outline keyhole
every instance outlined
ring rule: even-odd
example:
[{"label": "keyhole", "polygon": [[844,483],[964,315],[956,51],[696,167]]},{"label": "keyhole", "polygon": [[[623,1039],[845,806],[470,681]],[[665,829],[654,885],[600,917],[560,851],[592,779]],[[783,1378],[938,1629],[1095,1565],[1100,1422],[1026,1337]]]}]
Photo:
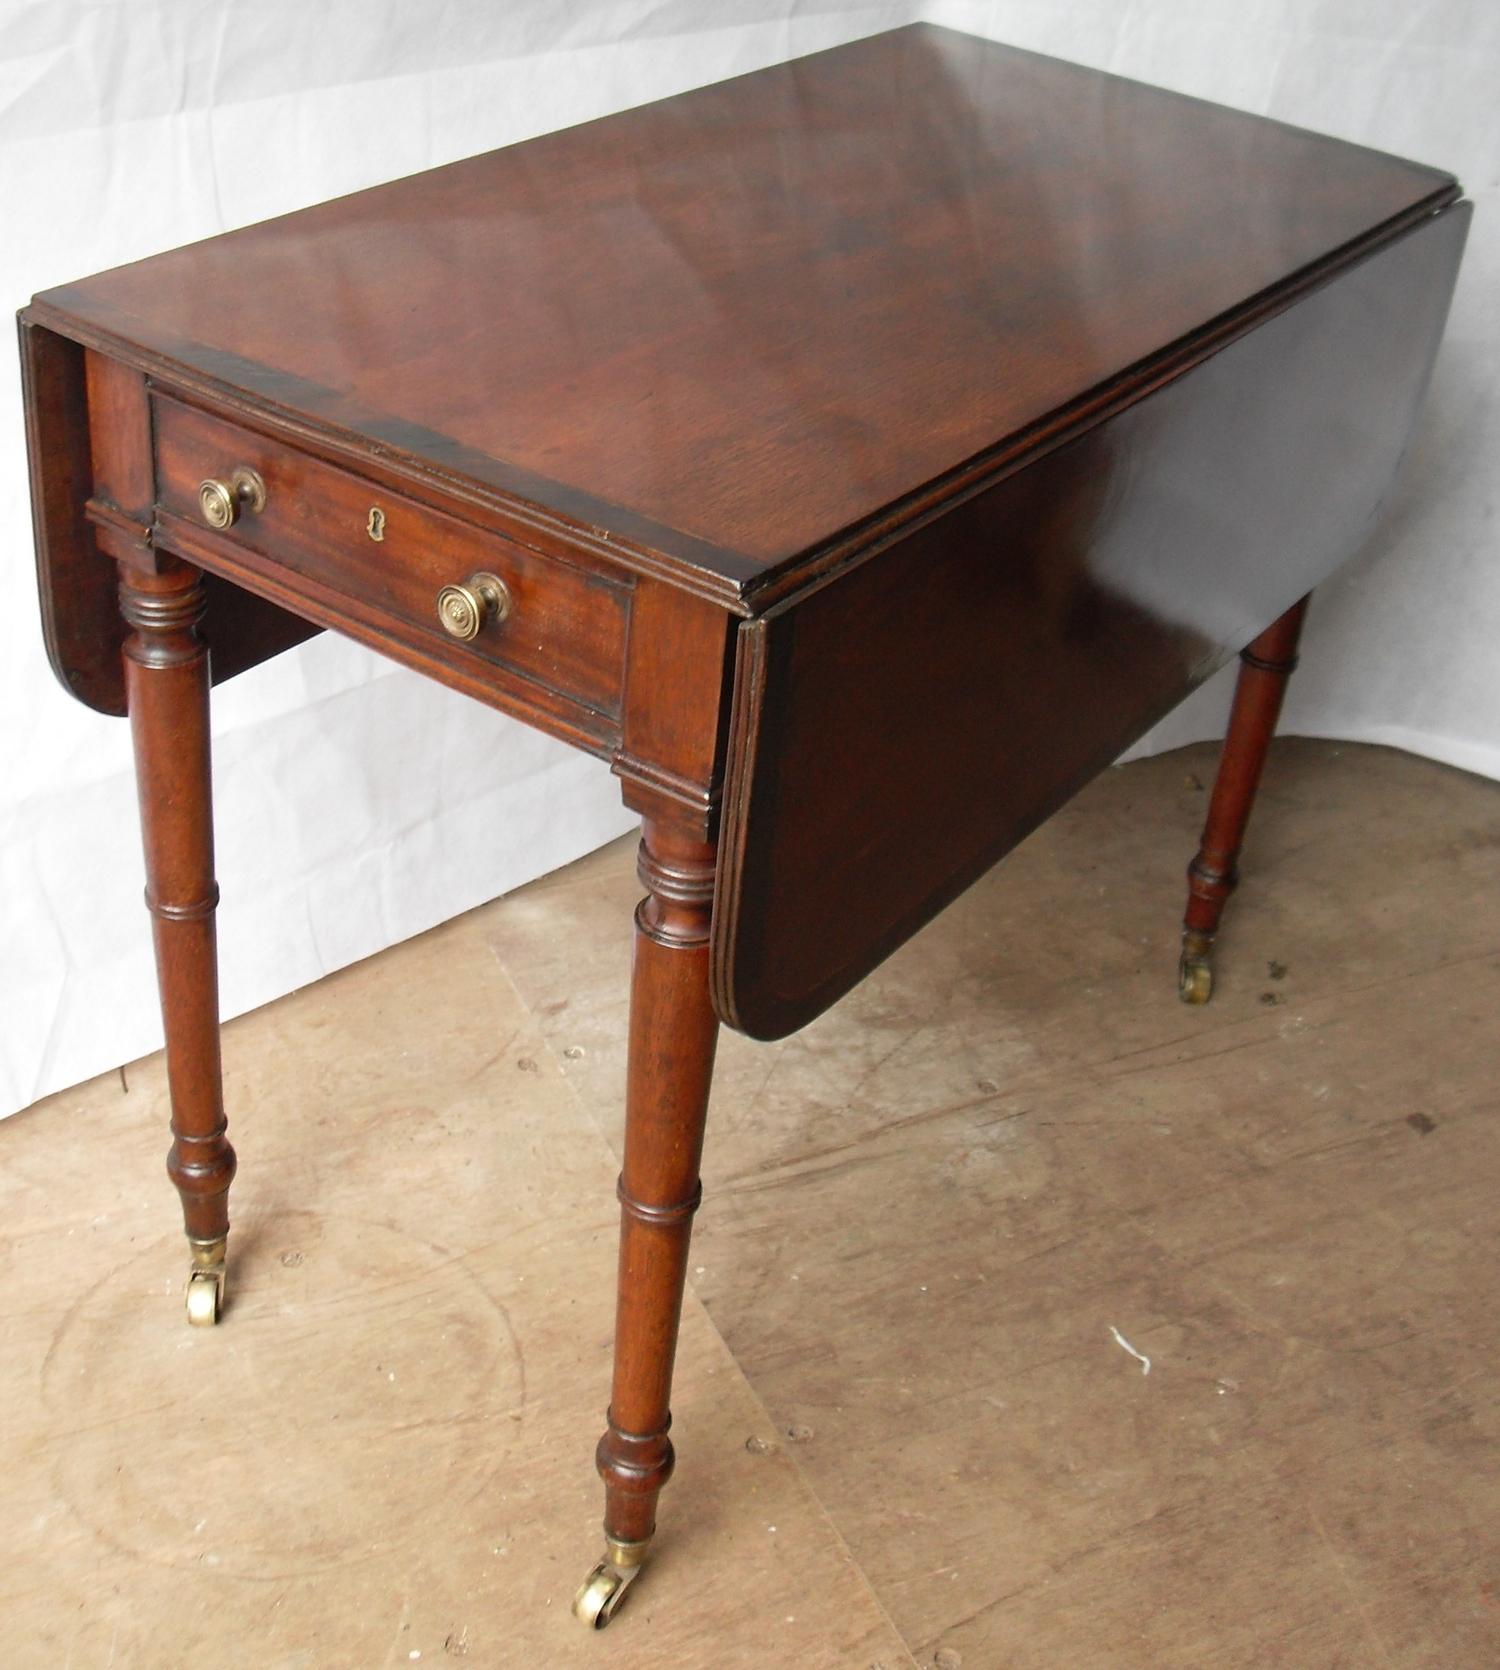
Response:
[{"label": "keyhole", "polygon": [[379,506],[372,506],[369,512],[367,526],[367,532],[372,540],[378,542],[383,541],[385,529],[385,513]]}]

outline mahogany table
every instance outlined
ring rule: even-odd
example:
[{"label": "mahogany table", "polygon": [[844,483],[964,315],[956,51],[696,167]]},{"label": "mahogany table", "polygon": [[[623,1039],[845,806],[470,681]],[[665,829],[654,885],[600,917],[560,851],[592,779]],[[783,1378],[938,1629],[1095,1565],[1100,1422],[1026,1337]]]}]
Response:
[{"label": "mahogany table", "polygon": [[1192,864],[1180,983],[1190,1002],[1209,996],[1209,954],[1310,590],[1362,542],[1408,439],[1441,333],[1470,212],[1448,174],[1031,54],[925,26],[896,31],[224,235],[40,295],[20,316],[41,596],[52,665],[81,701],[132,721],[172,1102],[170,1170],[186,1212],[191,1322],[219,1319],[233,1161],[219,1089],[208,687],[328,627],[610,761],[643,825],[632,991],[615,1372],[600,1466],[608,1553],[580,1590],[579,1615],[603,1626],[641,1562],[672,1462],[668,1398],[717,1026],[775,1039],[815,1018],[1237,650],[1245,665],[1202,848]]}]

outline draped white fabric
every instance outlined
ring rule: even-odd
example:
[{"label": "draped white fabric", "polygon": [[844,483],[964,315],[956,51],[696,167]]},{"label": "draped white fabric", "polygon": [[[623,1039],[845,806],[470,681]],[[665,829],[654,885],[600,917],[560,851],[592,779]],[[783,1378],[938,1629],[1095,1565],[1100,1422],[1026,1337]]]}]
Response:
[{"label": "draped white fabric", "polygon": [[[229,0],[0,0],[0,296],[19,306],[34,290],[340,193],[923,16],[1400,152],[1458,171],[1479,203],[1465,272],[1423,427],[1386,520],[1365,555],[1316,605],[1286,727],[1307,733],[1386,741],[1500,777],[1500,682],[1494,675],[1500,584],[1492,556],[1500,424],[1495,405],[1500,219],[1485,207],[1500,178],[1500,10],[1483,0],[1435,3],[1269,0],[935,0],[875,5],[852,0],[576,0],[576,4],[306,0],[297,5]],[[606,768],[326,634],[215,693],[215,737],[224,1013],[240,1013],[522,883],[630,827]],[[159,1038],[125,725],[91,714],[61,692],[46,665],[37,628],[17,365],[0,353],[0,735],[0,1114],[155,1048]],[[1167,747],[1222,726],[1222,679],[1161,726],[1146,746]],[[629,937],[620,923],[622,981]]]}]

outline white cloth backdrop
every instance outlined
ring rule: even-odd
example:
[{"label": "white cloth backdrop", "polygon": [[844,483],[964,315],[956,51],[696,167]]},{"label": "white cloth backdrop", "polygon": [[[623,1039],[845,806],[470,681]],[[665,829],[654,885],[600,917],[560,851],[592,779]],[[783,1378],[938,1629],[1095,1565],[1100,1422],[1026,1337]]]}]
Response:
[{"label": "white cloth backdrop", "polygon": [[[35,290],[314,201],[923,16],[1410,155],[1458,171],[1480,204],[1455,312],[1421,434],[1382,532],[1316,606],[1285,726],[1302,733],[1385,741],[1500,777],[1500,684],[1494,673],[1500,582],[1494,563],[1500,222],[1491,201],[1500,182],[1500,9],[1489,0],[1323,0],[992,0],[868,4],[855,0],[609,0],[407,3],[390,0],[113,0],[0,0],[0,301],[20,306]],[[218,690],[215,717],[224,1013],[241,1013],[547,871],[629,827],[606,768],[327,635]],[[0,1114],[157,1047],[159,1035],[124,723],[95,716],[64,695],[45,664],[36,623],[18,377],[13,354],[0,354]],[[1226,689],[1220,679],[1159,729],[1145,746],[1164,747],[1221,730]]]}]

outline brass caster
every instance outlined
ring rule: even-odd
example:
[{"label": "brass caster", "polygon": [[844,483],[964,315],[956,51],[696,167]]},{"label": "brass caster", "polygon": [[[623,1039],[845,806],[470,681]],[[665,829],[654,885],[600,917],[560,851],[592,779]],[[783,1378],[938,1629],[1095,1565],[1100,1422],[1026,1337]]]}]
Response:
[{"label": "brass caster", "polygon": [[1213,978],[1210,956],[1215,934],[1184,925],[1179,966],[1179,996],[1184,1003],[1197,1006],[1208,1003],[1212,992]]},{"label": "brass caster", "polygon": [[620,1542],[608,1537],[606,1556],[589,1573],[575,1595],[572,1608],[575,1617],[588,1628],[604,1629],[616,1612],[629,1586],[639,1573],[647,1544]]},{"label": "brass caster", "polygon": [[1211,997],[1213,981],[1212,968],[1207,961],[1185,955],[1179,961],[1179,996],[1183,1002],[1194,1006],[1206,1004]]},{"label": "brass caster", "polygon": [[225,1281],[225,1240],[209,1242],[190,1241],[192,1260],[186,1290],[186,1310],[189,1323],[198,1328],[215,1326],[221,1316]]}]

